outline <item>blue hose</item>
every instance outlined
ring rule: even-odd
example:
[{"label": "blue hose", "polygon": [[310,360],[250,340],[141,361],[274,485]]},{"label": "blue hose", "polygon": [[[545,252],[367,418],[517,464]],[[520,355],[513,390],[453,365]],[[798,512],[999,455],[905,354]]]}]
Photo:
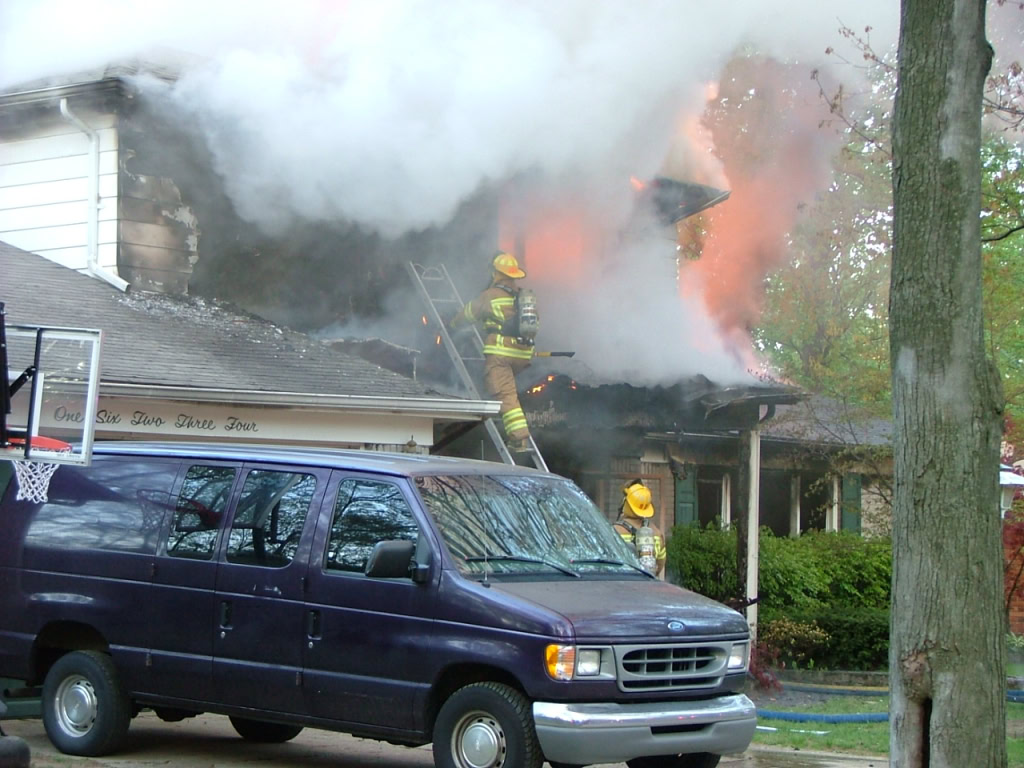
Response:
[{"label": "blue hose", "polygon": [[[758,718],[795,722],[838,723],[853,723],[886,722],[889,718],[888,713],[817,714],[777,711],[758,708],[757,713]],[[1016,703],[1024,703],[1024,690],[1012,689],[1007,692],[1007,700]],[[795,686],[788,686],[796,690],[800,689]],[[845,693],[855,693],[851,689]],[[834,689],[829,690],[833,693],[838,692]],[[887,691],[881,695],[889,695]],[[874,695],[879,695],[877,691]]]},{"label": "blue hose", "polygon": [[827,714],[817,714],[786,712],[758,709],[757,712],[758,718],[797,722],[840,723],[853,723],[884,722],[888,721],[888,713]]}]

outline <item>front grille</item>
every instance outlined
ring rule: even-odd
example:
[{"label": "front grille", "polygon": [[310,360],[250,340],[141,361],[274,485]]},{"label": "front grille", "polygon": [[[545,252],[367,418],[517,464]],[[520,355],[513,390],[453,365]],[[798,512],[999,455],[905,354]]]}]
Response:
[{"label": "front grille", "polygon": [[725,671],[731,643],[716,644],[685,644],[634,646],[614,646],[619,686],[622,691],[651,691],[690,690],[714,687],[720,683]]}]

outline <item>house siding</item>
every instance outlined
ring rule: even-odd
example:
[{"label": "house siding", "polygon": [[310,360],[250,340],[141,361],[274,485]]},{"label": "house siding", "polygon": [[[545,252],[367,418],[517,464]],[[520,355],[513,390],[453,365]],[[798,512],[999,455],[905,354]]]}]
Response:
[{"label": "house siding", "polygon": [[[58,117],[54,106],[54,119],[34,123],[32,129],[18,132],[7,131],[0,143],[0,240],[81,272],[88,268],[89,158],[90,142],[82,132]],[[75,113],[99,135],[98,265],[115,272],[117,264],[117,175],[119,146],[115,114],[73,107]]]},{"label": "house siding", "polygon": [[1004,562],[1011,565],[1004,569],[1006,573],[1006,582],[1004,586],[1008,607],[1009,631],[1019,635],[1024,635],[1024,596],[1020,587],[1013,594],[1009,594],[1013,588],[1013,579],[1020,564],[1020,558],[1019,545],[1011,541],[1007,541],[1004,536],[1003,546],[1004,550]]}]

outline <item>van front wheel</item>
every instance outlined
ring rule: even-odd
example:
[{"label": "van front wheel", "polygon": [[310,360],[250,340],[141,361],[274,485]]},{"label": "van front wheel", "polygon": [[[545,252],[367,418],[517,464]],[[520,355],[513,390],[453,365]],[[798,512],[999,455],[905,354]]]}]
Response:
[{"label": "van front wheel", "polygon": [[107,654],[94,651],[75,651],[62,656],[51,668],[45,677],[43,689],[43,723],[50,741],[63,753],[84,756],[102,756],[116,750],[127,733],[131,717],[130,701],[121,689],[114,664]]},{"label": "van front wheel", "polygon": [[540,768],[544,760],[535,731],[530,703],[522,693],[507,685],[488,682],[468,685],[453,693],[441,708],[434,726],[433,741],[433,755],[437,768]]},{"label": "van front wheel", "polygon": [[253,720],[231,716],[230,721],[235,730],[243,739],[256,743],[284,743],[294,738],[303,730],[302,726],[297,726]]}]

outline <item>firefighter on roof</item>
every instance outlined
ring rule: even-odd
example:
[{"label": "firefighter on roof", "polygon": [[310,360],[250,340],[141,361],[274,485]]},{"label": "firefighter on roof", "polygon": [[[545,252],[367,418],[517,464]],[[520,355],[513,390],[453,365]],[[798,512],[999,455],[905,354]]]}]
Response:
[{"label": "firefighter on roof", "polygon": [[651,521],[654,511],[650,489],[644,485],[639,478],[628,482],[622,489],[624,496],[620,510],[619,518],[614,525],[615,529],[625,541],[636,549],[643,565],[650,570],[659,578],[664,578],[664,571],[667,553],[663,534]]},{"label": "firefighter on roof", "polygon": [[492,260],[493,275],[489,287],[464,307],[450,323],[453,329],[476,323],[482,324],[484,335],[484,375],[485,387],[491,396],[501,401],[500,412],[507,441],[511,450],[521,452],[529,450],[529,428],[516,391],[515,375],[526,368],[531,362],[534,352],[534,338],[536,331],[536,317],[535,305],[527,308],[521,300],[521,290],[515,282],[525,276],[515,257],[508,253],[499,251]]}]

